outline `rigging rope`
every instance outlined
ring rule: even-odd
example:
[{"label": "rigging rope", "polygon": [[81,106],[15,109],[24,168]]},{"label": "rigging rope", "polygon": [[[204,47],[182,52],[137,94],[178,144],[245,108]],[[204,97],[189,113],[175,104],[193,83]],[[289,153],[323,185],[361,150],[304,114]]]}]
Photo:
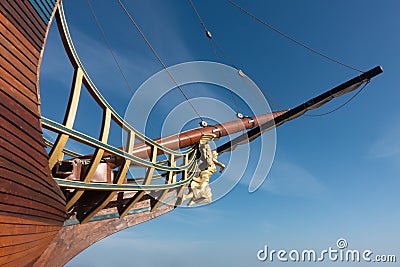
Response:
[{"label": "rigging rope", "polygon": [[216,39],[214,38],[204,22],[192,0],[189,0],[189,2],[196,15],[206,34],[206,35],[212,42],[215,46],[229,62],[231,66],[238,70],[240,69],[233,63],[233,62],[232,58],[227,55],[227,54]]},{"label": "rigging rope", "polygon": [[[219,59],[217,53],[217,49],[220,51],[223,56],[230,64],[233,67],[238,71],[238,74],[249,82],[250,86],[253,86],[253,84],[249,79],[243,72],[243,71],[236,66],[233,62],[232,58],[227,54],[219,43],[215,38],[213,38],[204,21],[201,17],[200,14],[197,9],[192,0],[189,0],[191,6],[197,16],[200,23],[205,31],[207,36],[210,40],[212,49],[218,61]],[[271,100],[277,104],[278,108],[279,108],[283,109],[283,105],[269,93],[263,90],[263,92],[267,94]],[[234,98],[233,93],[232,91],[231,93],[233,101],[234,102],[237,109],[238,114],[241,114],[238,107],[237,102]]]},{"label": "rigging rope", "polygon": [[213,38],[212,40],[215,44],[216,46],[222,54],[230,63],[232,67],[239,71],[240,70],[233,62],[233,60],[225,51],[216,39]]},{"label": "rigging rope", "polygon": [[242,12],[259,22],[270,29],[293,42],[314,53],[326,59],[336,63],[347,68],[354,70],[361,73],[365,72],[361,70],[346,64],[340,61],[320,52],[313,48],[301,42],[285,33],[258,17],[254,14],[242,7],[232,0],[225,0],[230,4],[238,9]]},{"label": "rigging rope", "polygon": [[[197,9],[192,0],[189,0],[189,2],[196,15],[206,34],[210,41],[210,45],[215,57],[217,61],[220,61],[218,56],[217,49],[219,49],[222,54],[230,63],[230,65],[239,71],[239,68],[234,64],[233,63],[232,59],[228,56],[227,55],[220,45],[212,35],[200,15]],[[231,88],[226,88],[229,90],[232,101],[233,102],[236,109],[237,117],[244,116],[240,113],[240,109],[238,104],[234,96],[234,93],[229,89]],[[224,71],[221,68],[221,71],[226,82],[229,83]]]},{"label": "rigging rope", "polygon": [[[120,73],[126,85],[132,94],[134,94],[134,91],[129,82],[119,62],[113,49],[112,48],[110,43],[107,38],[103,28],[102,27],[98,19],[94,9],[90,0],[87,0],[88,5],[90,9],[92,15],[106,45],[112,56],[114,61],[115,62]],[[150,127],[153,134],[157,133],[156,132],[150,120],[149,119],[148,124]],[[140,112],[144,115],[143,108],[143,107],[139,101],[136,102],[141,106]]]},{"label": "rigging rope", "polygon": [[[208,29],[206,25],[200,15],[192,0],[189,0],[191,6],[197,16],[199,21],[203,28],[206,34],[206,35],[210,40],[210,45],[215,57],[218,62],[219,60],[218,54],[217,52],[217,48],[219,49],[224,57],[230,61],[230,63],[236,70],[240,70],[236,67],[236,65],[232,63],[232,59],[229,57],[227,55],[220,45],[219,44],[213,37],[211,33]],[[238,103],[237,102],[232,91],[228,88],[229,92],[230,92],[231,98],[235,106],[237,114],[239,117],[241,115]],[[228,80],[223,70],[221,69],[222,74],[228,84]]]},{"label": "rigging rope", "polygon": [[133,89],[130,85],[125,74],[122,69],[121,65],[120,65],[114,52],[109,42],[101,25],[96,15],[93,7],[90,0],[87,0],[88,5],[91,11],[91,13],[101,34],[105,42],[107,47],[111,54],[126,84],[128,88],[131,92],[133,95],[134,91]]},{"label": "rigging rope", "polygon": [[357,97],[366,87],[370,82],[370,80],[368,80],[353,96],[344,103],[336,108],[330,111],[320,114],[304,114],[304,116],[313,117],[319,117],[327,115],[337,111],[345,106]]},{"label": "rigging rope", "polygon": [[205,124],[205,122],[202,117],[191,102],[188,97],[183,90],[181,86],[177,83],[175,79],[168,69],[166,65],[153,47],[142,31],[129,12],[121,0],[117,0],[122,8],[130,20],[133,25],[139,33],[146,43],[148,47],[149,47],[153,54],[165,70],[172,81],[179,90],[186,100],[190,105],[194,112],[198,117],[201,120],[202,124],[200,125],[203,125],[203,121]]},{"label": "rigging rope", "polygon": [[[195,12],[200,22],[200,23],[206,32],[206,33],[209,32],[205,24],[197,10],[193,2],[191,1],[193,0],[189,0],[190,3],[192,8]],[[209,38],[211,39],[210,36]]]},{"label": "rigging rope", "polygon": [[[230,93],[230,94],[232,101],[233,102],[236,109],[236,113],[241,115],[239,106],[234,96],[234,94],[230,88],[227,88]],[[210,39],[210,45],[216,59],[216,61],[220,61],[218,56],[217,51],[213,42]],[[220,71],[221,71],[224,78],[226,82],[228,87],[230,87],[230,85],[225,73],[222,67],[221,66]]]}]

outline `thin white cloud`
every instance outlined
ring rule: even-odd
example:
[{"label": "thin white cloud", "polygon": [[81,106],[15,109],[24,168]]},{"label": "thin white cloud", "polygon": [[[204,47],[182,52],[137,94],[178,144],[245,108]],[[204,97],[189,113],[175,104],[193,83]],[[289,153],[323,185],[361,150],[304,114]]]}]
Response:
[{"label": "thin white cloud", "polygon": [[369,155],[374,158],[391,158],[400,156],[400,125],[393,127],[393,125],[390,129],[383,132],[380,137],[375,140],[372,144],[370,148]]},{"label": "thin white cloud", "polygon": [[[295,163],[286,161],[275,161],[273,164],[271,169],[262,185],[259,189],[273,194],[278,195],[313,199],[322,197],[327,194],[328,190],[319,179],[308,170],[301,166]],[[239,184],[248,186],[254,172],[250,174],[246,173],[244,178],[240,179]],[[231,168],[233,173],[241,173],[241,167],[238,167],[230,165],[229,168]],[[230,177],[229,175],[222,177],[226,179],[235,179],[238,177]]]},{"label": "thin white cloud", "polygon": [[[43,60],[40,67],[40,83],[41,87],[46,87],[46,84],[42,84],[44,78],[48,82],[49,80],[58,82],[61,86],[56,89],[59,90],[69,90],[71,83],[73,72],[73,68],[64,49],[62,42],[55,23],[54,22],[51,26],[45,46],[43,56]],[[52,88],[53,90],[56,88]]]},{"label": "thin white cloud", "polygon": [[[219,222],[224,220],[224,215],[225,211],[206,205],[199,207],[192,207],[188,208],[184,207],[177,209],[173,212],[173,215],[168,218],[174,222],[174,223],[188,225],[196,227],[199,225],[208,225],[215,224]],[[196,220],[193,220],[194,215],[196,218]]]},{"label": "thin white cloud", "polygon": [[319,198],[327,193],[327,189],[312,173],[301,166],[291,162],[275,162],[272,167],[271,171],[263,185],[261,189],[269,192],[275,194],[280,195],[297,197],[306,198]]},{"label": "thin white cloud", "polygon": [[[132,94],[123,79],[113,58],[104,41],[99,37],[94,37],[85,33],[83,29],[74,25],[74,20],[71,19],[69,26],[73,41],[78,54],[86,70],[100,91],[114,107],[125,105],[125,101],[130,99],[127,96]],[[145,22],[150,24],[146,29],[153,46],[160,54],[167,66],[196,58],[195,53],[187,44],[179,26],[181,23],[180,19],[175,16],[170,17],[161,9],[156,9],[151,19],[145,18]],[[105,33],[109,38],[114,52],[124,73],[127,78],[131,88],[134,91],[149,77],[163,68],[147,48],[148,47],[138,46],[145,49],[138,49],[137,43],[132,43],[131,49],[126,47],[118,47],[112,39],[112,32]],[[42,68],[42,76],[59,82],[69,89],[73,70],[65,53],[56,27],[53,24],[51,30],[46,46],[44,64]],[[131,29],[131,25],[127,23],[125,27],[127,34],[137,35],[137,33]],[[150,35],[157,31],[157,39]],[[161,24],[165,30],[160,32],[159,30]],[[91,28],[90,30],[96,32],[98,28]],[[143,40],[136,38],[140,42],[144,42]],[[170,8],[168,5],[164,8]]]},{"label": "thin white cloud", "polygon": [[[75,27],[71,26],[71,34],[75,44],[77,52],[85,68],[94,80],[95,83],[101,83],[103,88],[100,90],[111,90],[115,92],[115,85],[126,87],[126,86],[114,60],[110,51],[102,40],[98,40],[86,34],[81,30]],[[150,76],[157,65],[155,61],[150,58],[144,57],[142,51],[137,51],[133,48],[128,51],[123,51],[119,50],[115,47],[113,47],[113,51],[126,76],[135,91],[135,77],[143,77]],[[122,88],[121,91],[126,90],[126,88]]]}]

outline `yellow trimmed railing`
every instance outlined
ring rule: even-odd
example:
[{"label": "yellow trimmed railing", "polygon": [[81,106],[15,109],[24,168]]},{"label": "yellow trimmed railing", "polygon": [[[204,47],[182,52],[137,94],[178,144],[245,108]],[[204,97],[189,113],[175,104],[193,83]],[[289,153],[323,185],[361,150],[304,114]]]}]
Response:
[{"label": "yellow trimmed railing", "polygon": [[[49,155],[49,165],[51,170],[60,161],[64,160],[65,155],[76,157],[82,156],[78,153],[64,148],[70,138],[80,143],[96,149],[88,160],[89,164],[79,180],[71,180],[55,178],[55,180],[61,188],[68,191],[66,208],[69,213],[78,202],[84,193],[89,190],[107,193],[105,197],[85,213],[80,220],[81,223],[87,222],[115,198],[118,192],[137,192],[129,198],[123,206],[118,209],[120,217],[127,215],[134,205],[142,199],[144,195],[151,191],[156,192],[158,196],[150,210],[155,210],[171,190],[175,189],[178,204],[185,186],[191,181],[195,164],[195,151],[194,147],[179,152],[169,149],[158,144],[131,126],[115,111],[96,87],[81,63],[73,44],[69,31],[62,3],[60,1],[55,15],[59,31],[67,54],[74,69],[74,73],[69,101],[66,110],[63,123],[57,122],[42,116],[42,124],[44,128],[57,134],[55,141],[44,140],[51,149]],[[103,111],[99,138],[95,138],[78,131],[73,128],[81,94],[83,88],[86,88],[91,96]],[[105,154],[118,158],[118,164],[115,168],[113,181],[109,183],[92,182],[91,180]],[[112,120],[127,133],[127,143],[125,147],[118,148],[108,144],[108,139]],[[134,183],[129,183],[126,177],[131,165],[145,170],[145,176],[141,179],[134,179]],[[133,152],[135,143],[149,146],[151,150],[149,159],[145,159],[135,156]],[[168,160],[157,161],[158,151],[166,155]],[[165,177],[165,184],[160,184],[160,178]],[[182,159],[181,164],[177,164],[178,159]],[[181,178],[177,180],[178,173]],[[158,174],[163,171],[163,175]],[[157,179],[158,183],[154,183]]]}]

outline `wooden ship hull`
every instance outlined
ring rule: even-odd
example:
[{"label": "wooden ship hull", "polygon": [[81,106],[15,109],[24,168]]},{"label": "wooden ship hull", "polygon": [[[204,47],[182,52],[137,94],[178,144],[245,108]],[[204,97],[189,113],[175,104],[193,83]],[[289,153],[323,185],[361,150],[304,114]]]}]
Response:
[{"label": "wooden ship hull", "polygon": [[[133,207],[133,212],[122,219],[112,218],[106,221],[94,221],[83,225],[75,224],[63,227],[66,217],[66,199],[60,188],[53,179],[49,166],[49,158],[42,135],[39,88],[38,84],[40,65],[46,39],[57,2],[53,0],[21,1],[5,0],[0,2],[0,266],[61,266],[90,245],[113,233],[161,215],[171,210],[174,206],[164,205],[154,212],[150,212],[150,198],[145,196]],[[54,253],[61,251],[55,258]]]},{"label": "wooden ship hull", "polygon": [[[59,11],[59,0],[24,0],[20,1],[2,0],[0,4],[0,266],[62,266],[88,246],[116,232],[162,215],[174,209],[182,199],[183,190],[190,180],[189,173],[195,161],[196,150],[175,154],[175,150],[196,144],[203,134],[213,134],[217,137],[248,129],[252,130],[217,149],[219,153],[227,152],[249,139],[254,139],[263,132],[299,116],[308,110],[316,108],[336,97],[354,90],[374,76],[382,72],[380,66],[365,73],[291,110],[282,111],[192,130],[162,139],[148,140],[127,126],[100,95],[86,74],[69,42]],[[57,18],[58,27],[64,32],[63,42],[75,71],[69,105],[63,125],[40,116],[39,71],[47,34],[53,17]],[[89,89],[91,94],[104,111],[100,141],[83,135],[73,130],[73,122],[82,83]],[[96,148],[95,153],[78,159],[90,158],[91,162],[82,176],[77,175],[71,160],[64,163],[73,170],[68,177],[58,178],[54,168],[64,157],[64,146],[69,137]],[[106,143],[111,119],[124,129],[128,128],[130,134],[127,146],[122,148],[114,148]],[[128,185],[125,175],[132,161],[147,170],[142,186]],[[42,127],[52,130],[59,135],[49,155],[45,149],[47,145],[42,135]],[[150,185],[155,170],[164,170],[165,185]],[[170,158],[166,163],[156,162],[159,154],[165,154]],[[106,164],[101,163],[107,156],[115,159]],[[177,162],[179,157],[183,158],[181,167]],[[96,184],[90,182],[101,182],[91,191]],[[139,145],[134,144],[136,139],[140,141]],[[105,172],[100,171],[106,165]],[[182,179],[177,180],[178,173]]]},{"label": "wooden ship hull", "polygon": [[[0,94],[0,266],[62,266],[88,246],[116,232],[162,215],[175,208],[177,190],[171,190],[164,196],[164,202],[154,208],[154,196],[143,194],[122,219],[116,207],[117,196],[106,206],[85,224],[80,224],[76,217],[67,216],[67,201],[62,191],[53,178],[49,165],[49,156],[45,149],[45,144],[42,134],[42,125],[40,109],[39,74],[41,59],[51,21],[55,15],[57,1],[50,0],[30,1],[15,1],[8,0],[0,2],[0,34],[1,38],[0,49],[0,77],[1,81]],[[218,127],[210,126],[199,130],[196,134],[189,132],[155,141],[172,149],[189,146],[199,141],[201,134],[215,132]],[[242,130],[271,119],[269,114],[256,121],[246,118],[245,122],[248,126],[235,122],[219,128],[219,133],[224,135],[228,134],[229,129],[237,128]],[[151,147],[143,144],[133,154],[143,158],[151,154]],[[88,193],[85,199],[96,198]]]},{"label": "wooden ship hull", "polygon": [[[65,219],[65,197],[51,176],[48,161],[48,156],[42,136],[38,79],[39,69],[51,13],[55,5],[54,1],[38,1],[36,9],[30,1],[6,1],[0,1],[0,266],[19,266],[32,265],[49,245],[62,227]],[[37,10],[38,6],[47,8],[49,17],[45,22]]]}]

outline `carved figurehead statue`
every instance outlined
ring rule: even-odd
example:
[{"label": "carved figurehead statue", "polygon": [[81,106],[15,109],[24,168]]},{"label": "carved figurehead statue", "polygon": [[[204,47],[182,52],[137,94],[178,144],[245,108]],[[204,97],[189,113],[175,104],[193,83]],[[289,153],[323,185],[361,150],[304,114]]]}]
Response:
[{"label": "carved figurehead statue", "polygon": [[215,138],[215,134],[203,134],[200,140],[198,149],[201,155],[198,161],[198,165],[199,173],[194,177],[189,186],[189,193],[183,197],[183,201],[191,199],[187,205],[190,206],[194,204],[209,203],[212,201],[212,192],[209,183],[210,178],[217,170],[216,166],[217,164],[220,168],[221,173],[225,167],[224,163],[219,162],[217,158],[218,155],[216,151],[211,151],[211,146],[210,148],[209,142]]}]

